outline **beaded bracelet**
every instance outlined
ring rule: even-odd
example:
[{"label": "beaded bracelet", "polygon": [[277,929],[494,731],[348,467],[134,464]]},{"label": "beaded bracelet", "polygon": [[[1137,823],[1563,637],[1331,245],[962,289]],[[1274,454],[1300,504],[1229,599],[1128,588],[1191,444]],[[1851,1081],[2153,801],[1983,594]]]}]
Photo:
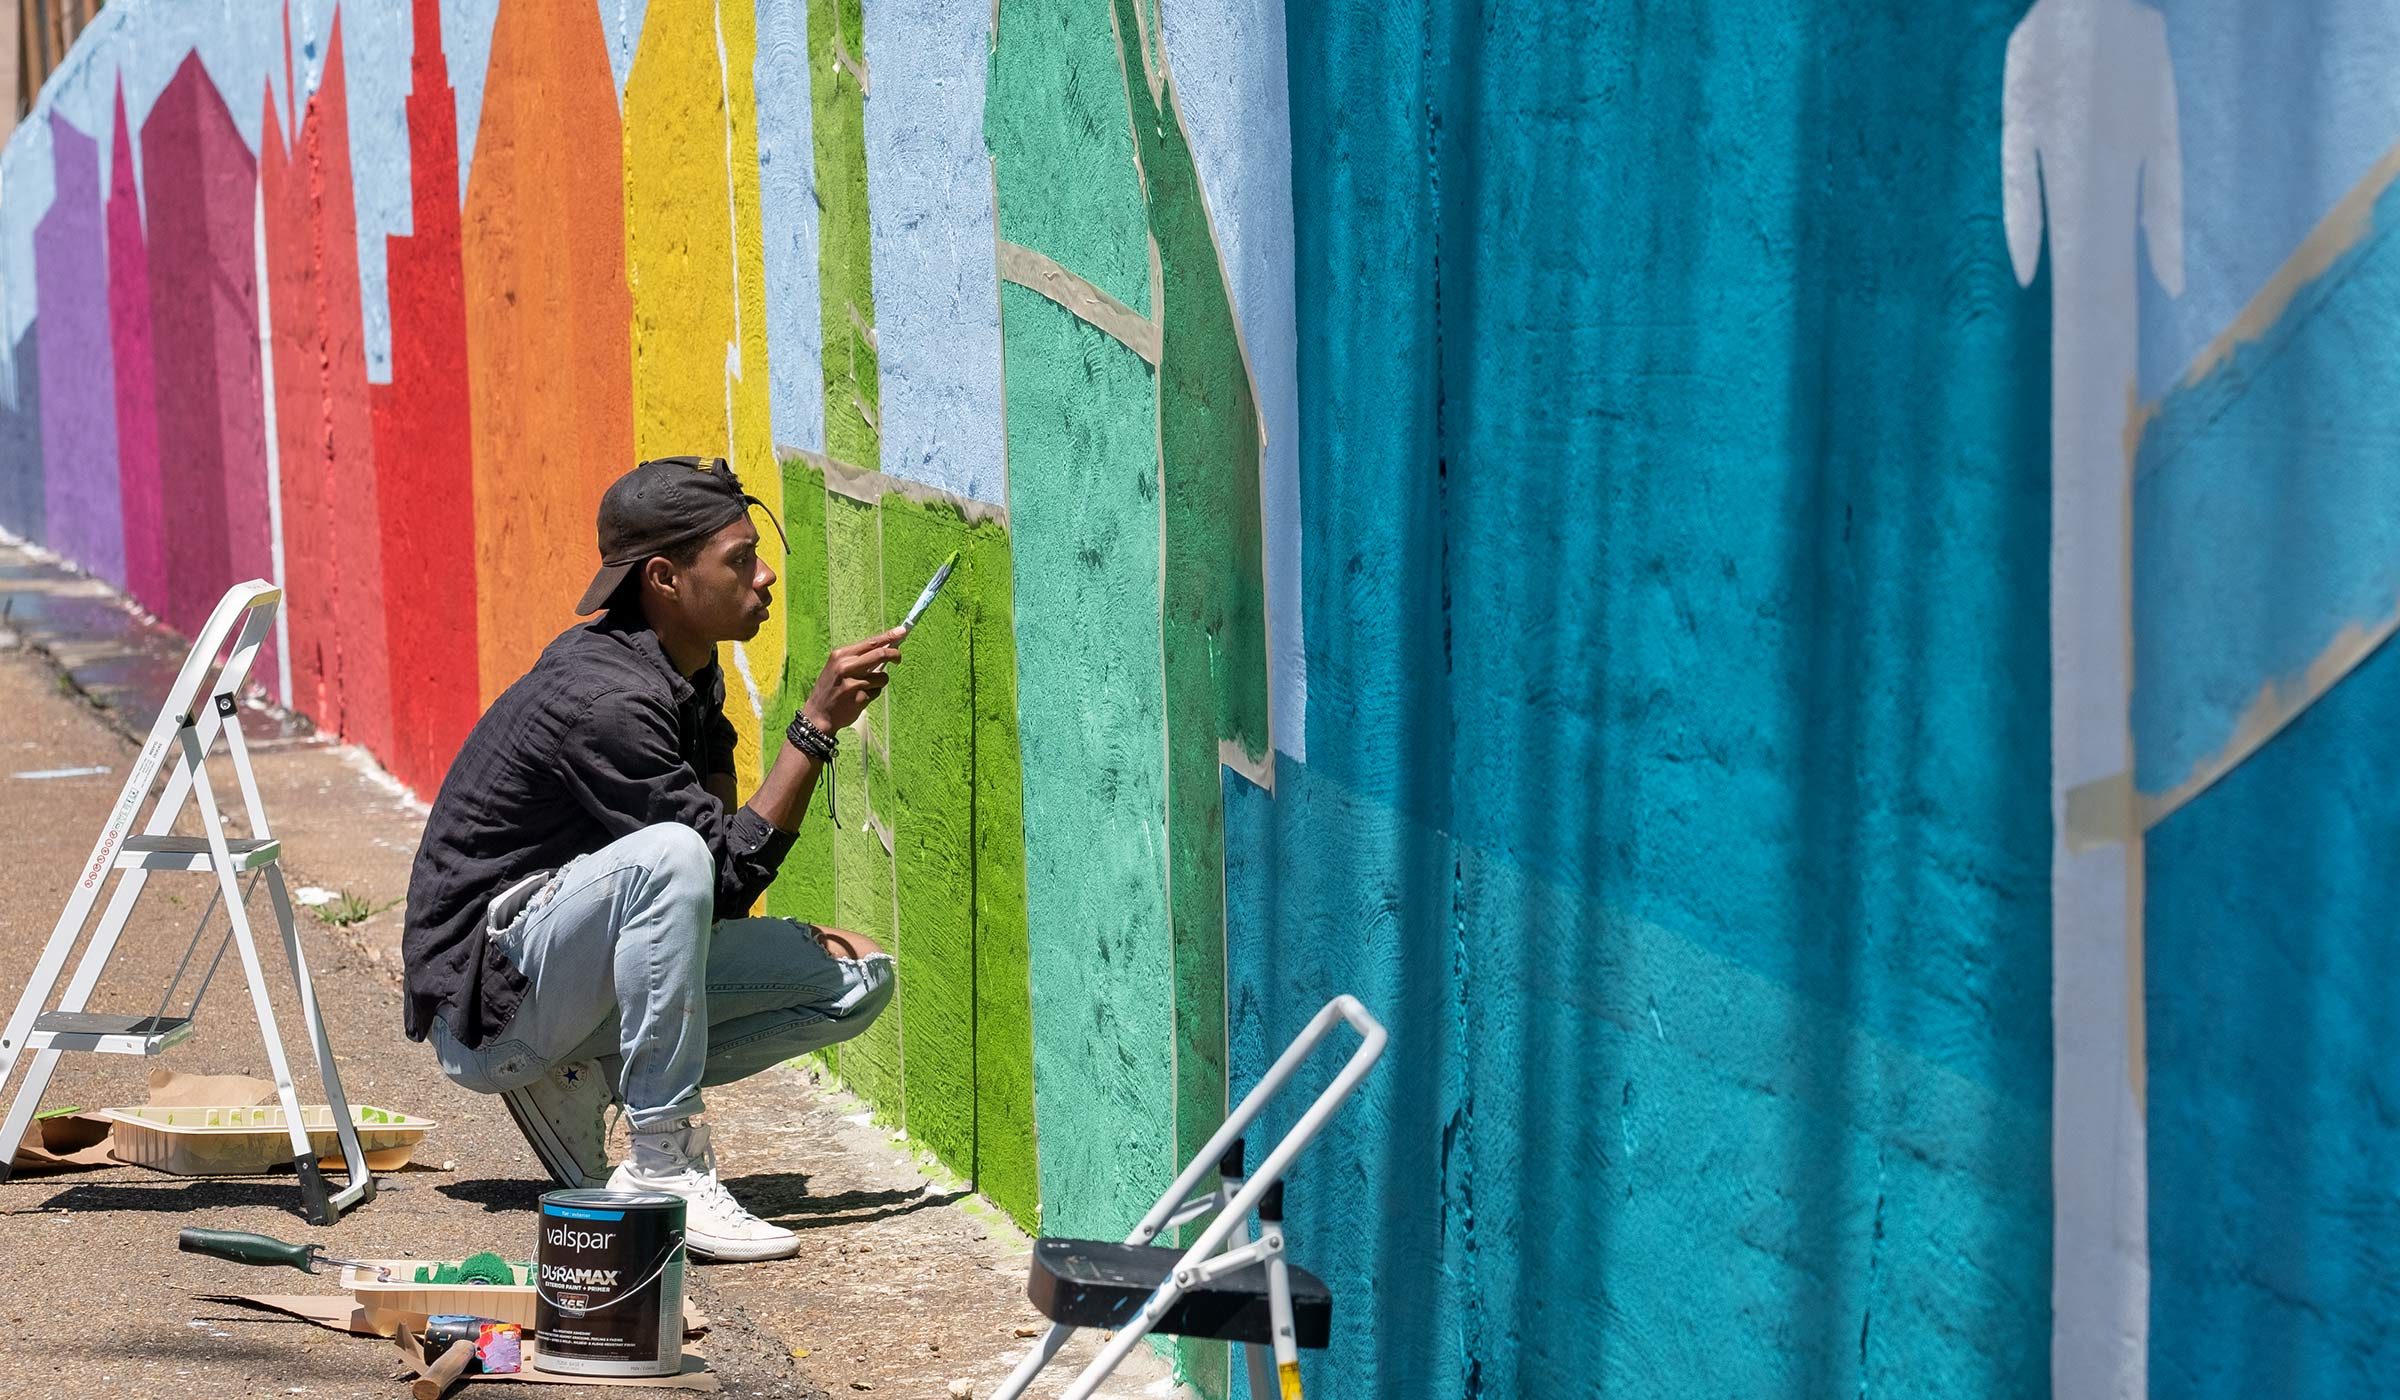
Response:
[{"label": "beaded bracelet", "polygon": [[838,738],[816,725],[802,712],[796,712],[787,730],[787,740],[819,759],[830,761],[838,749]]},{"label": "beaded bracelet", "polygon": [[822,786],[826,789],[828,814],[838,830],[841,825],[838,813],[838,785],[834,780],[833,770],[839,742],[837,737],[814,724],[804,713],[796,711],[787,731],[787,742],[820,761],[826,771]]}]

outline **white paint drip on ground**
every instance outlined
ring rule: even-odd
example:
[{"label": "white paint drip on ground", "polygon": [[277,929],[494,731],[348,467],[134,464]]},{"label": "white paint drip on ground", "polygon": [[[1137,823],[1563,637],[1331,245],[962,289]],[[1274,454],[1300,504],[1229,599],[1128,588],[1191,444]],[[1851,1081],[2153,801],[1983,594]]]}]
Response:
[{"label": "white paint drip on ground", "polygon": [[2051,565],[2054,1123],[2053,1394],[2063,1400],[2132,1400],[2147,1393],[2148,1281],[2146,1130],[2141,1092],[2139,830],[2100,846],[2071,849],[2066,842],[2066,792],[2132,772],[2129,415],[2136,397],[2139,341],[2137,237],[2168,294],[2182,291],[2181,175],[2175,85],[2162,14],[2133,0],[2037,0],[2009,39],[2004,77],[2002,174],[2007,236],[2016,277],[2029,286],[2039,270],[2047,230],[2053,297],[2053,513]]},{"label": "white paint drip on ground", "polygon": [[95,765],[23,771],[16,772],[10,775],[14,779],[31,781],[54,780],[108,774],[114,770],[104,765]]}]

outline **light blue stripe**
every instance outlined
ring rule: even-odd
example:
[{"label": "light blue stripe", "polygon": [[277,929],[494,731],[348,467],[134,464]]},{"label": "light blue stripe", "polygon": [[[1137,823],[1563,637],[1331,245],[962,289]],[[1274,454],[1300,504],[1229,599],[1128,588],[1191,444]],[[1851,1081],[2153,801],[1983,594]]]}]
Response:
[{"label": "light blue stripe", "polygon": [[881,470],[984,502],[1004,502],[999,310],[991,163],[982,133],[992,9],[974,0],[874,0],[864,10],[864,46],[870,86],[864,110],[882,430]]},{"label": "light blue stripe", "polygon": [[2144,400],[2162,396],[2286,261],[2314,226],[2400,136],[2400,84],[2393,83],[2391,56],[2400,50],[2400,8],[2385,0],[2161,0],[2179,95],[2187,285],[2181,298],[2169,298],[2150,278],[2143,279],[2140,384]]},{"label": "light blue stripe", "polygon": [[757,49],[753,75],[757,104],[772,435],[779,446],[816,450],[824,448],[818,209],[814,176],[810,77],[806,56],[806,0],[758,0]]}]

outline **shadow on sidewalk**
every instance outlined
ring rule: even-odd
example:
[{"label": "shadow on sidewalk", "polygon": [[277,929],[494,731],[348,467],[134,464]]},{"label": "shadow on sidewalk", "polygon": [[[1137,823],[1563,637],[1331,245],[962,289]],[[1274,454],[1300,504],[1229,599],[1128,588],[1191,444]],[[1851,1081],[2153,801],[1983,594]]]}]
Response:
[{"label": "shadow on sidewalk", "polygon": [[530,1213],[537,1209],[542,1194],[555,1188],[550,1181],[525,1178],[483,1178],[442,1183],[436,1188],[439,1193],[452,1199],[478,1206],[487,1213],[518,1211]]},{"label": "shadow on sidewalk", "polygon": [[[962,1190],[943,1192],[924,1190],[852,1190],[820,1197],[807,1194],[808,1174],[799,1172],[764,1172],[727,1180],[725,1184],[742,1203],[761,1218],[790,1229],[803,1230],[881,1220],[953,1204],[971,1194]],[[513,1178],[485,1178],[444,1183],[435,1189],[445,1196],[492,1213],[536,1210],[541,1195],[553,1188],[548,1182]]]},{"label": "shadow on sidewalk", "polygon": [[762,1218],[789,1229],[804,1230],[894,1218],[924,1210],[945,1207],[971,1194],[963,1190],[945,1192],[923,1189],[849,1190],[819,1197],[807,1194],[808,1174],[796,1172],[763,1172],[732,1179],[725,1183],[739,1201]]},{"label": "shadow on sidewalk", "polygon": [[[84,1213],[133,1211],[177,1214],[247,1207],[275,1208],[300,1218],[301,1199],[296,1176],[279,1178],[214,1178],[123,1183],[81,1183],[67,1187],[42,1202],[37,1209]],[[339,1173],[331,1173],[328,1180],[339,1181]]]}]

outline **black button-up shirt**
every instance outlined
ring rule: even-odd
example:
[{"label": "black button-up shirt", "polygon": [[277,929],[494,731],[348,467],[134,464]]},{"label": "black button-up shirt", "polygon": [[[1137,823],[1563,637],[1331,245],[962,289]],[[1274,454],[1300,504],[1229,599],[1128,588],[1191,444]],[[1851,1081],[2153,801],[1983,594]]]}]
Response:
[{"label": "black button-up shirt", "polygon": [[735,730],[723,715],[724,677],[714,661],[689,680],[676,671],[655,635],[638,616],[617,612],[569,629],[548,646],[531,671],[502,694],[471,732],[433,803],[410,881],[403,943],[406,1034],[422,1042],[439,1015],[462,1045],[476,1049],[508,1026],[526,992],[526,981],[487,938],[483,918],[488,901],[518,879],[555,868],[649,825],[674,821],[695,829],[716,856],[716,909],[737,913],[749,908],[770,882],[794,842],[746,806],[732,811],[703,787],[703,774],[732,773]]}]

